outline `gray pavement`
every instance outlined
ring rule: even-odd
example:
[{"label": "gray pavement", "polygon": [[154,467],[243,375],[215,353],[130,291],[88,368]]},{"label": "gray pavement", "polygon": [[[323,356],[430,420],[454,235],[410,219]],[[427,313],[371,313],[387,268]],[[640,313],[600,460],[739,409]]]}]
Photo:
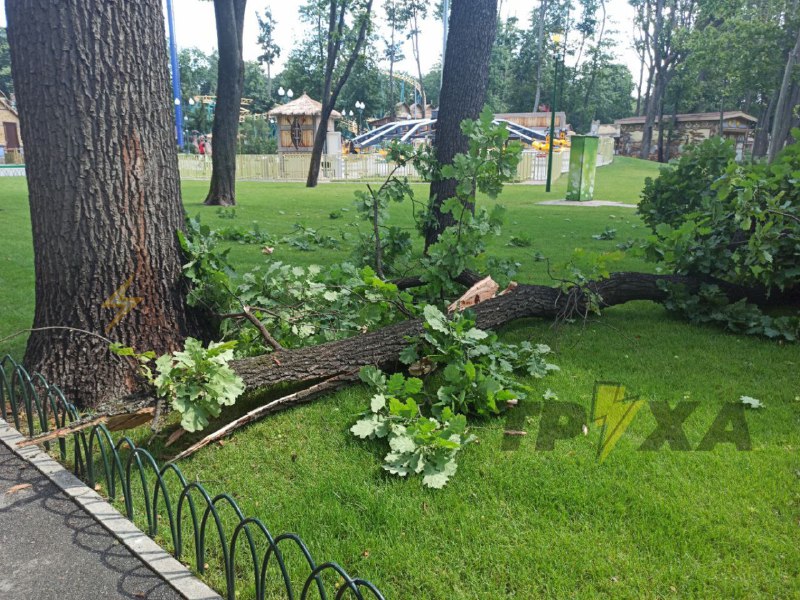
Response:
[{"label": "gray pavement", "polygon": [[84,510],[29,463],[17,456],[0,440],[0,600],[38,600],[129,599],[174,600],[183,598],[158,575],[152,571]]}]

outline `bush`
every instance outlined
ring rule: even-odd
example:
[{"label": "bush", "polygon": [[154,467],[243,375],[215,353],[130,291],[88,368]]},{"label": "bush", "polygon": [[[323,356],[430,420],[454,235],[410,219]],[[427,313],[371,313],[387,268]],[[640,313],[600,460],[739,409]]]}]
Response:
[{"label": "bush", "polygon": [[674,227],[679,225],[685,220],[687,215],[701,207],[704,200],[717,197],[713,185],[726,171],[728,165],[734,161],[735,151],[732,142],[716,137],[712,137],[691,149],[680,157],[677,161],[663,167],[657,179],[647,178],[637,211],[654,232],[659,224],[667,224]]}]

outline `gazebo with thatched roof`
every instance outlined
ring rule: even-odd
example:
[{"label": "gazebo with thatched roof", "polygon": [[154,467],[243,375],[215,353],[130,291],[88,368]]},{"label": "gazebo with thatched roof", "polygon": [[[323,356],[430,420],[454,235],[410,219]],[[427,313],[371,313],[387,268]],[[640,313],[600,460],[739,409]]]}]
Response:
[{"label": "gazebo with thatched roof", "polygon": [[[267,114],[277,120],[278,134],[278,153],[306,153],[311,152],[316,131],[320,124],[322,109],[321,103],[311,98],[305,93],[296,99],[286,104],[276,106]],[[340,119],[342,114],[334,110],[327,124],[327,131],[334,131],[335,120]]]}]

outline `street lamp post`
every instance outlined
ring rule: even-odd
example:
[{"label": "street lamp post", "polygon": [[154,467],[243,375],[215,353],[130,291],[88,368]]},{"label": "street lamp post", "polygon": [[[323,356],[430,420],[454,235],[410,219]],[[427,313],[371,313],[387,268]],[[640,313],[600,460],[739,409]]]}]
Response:
[{"label": "street lamp post", "polygon": [[557,96],[557,92],[559,52],[559,46],[562,40],[562,34],[556,33],[551,36],[554,47],[554,60],[555,64],[553,86],[553,92],[550,110],[551,114],[549,138],[548,161],[547,167],[546,192],[551,192],[552,174],[552,168],[554,149],[555,119],[555,112]]},{"label": "street lamp post", "polygon": [[363,128],[363,112],[365,108],[365,106],[364,102],[358,101],[356,101],[355,106],[359,111],[359,134],[360,134]]},{"label": "street lamp post", "polygon": [[291,88],[286,90],[281,86],[278,90],[278,94],[281,99],[281,102],[288,103],[292,98],[294,94]]},{"label": "street lamp post", "polygon": [[179,69],[179,65],[175,32],[175,27],[172,0],[167,0],[167,11],[169,35],[170,57],[172,76],[172,83],[175,112],[175,119],[177,143],[178,147],[183,147],[183,123],[181,101],[181,91]]}]

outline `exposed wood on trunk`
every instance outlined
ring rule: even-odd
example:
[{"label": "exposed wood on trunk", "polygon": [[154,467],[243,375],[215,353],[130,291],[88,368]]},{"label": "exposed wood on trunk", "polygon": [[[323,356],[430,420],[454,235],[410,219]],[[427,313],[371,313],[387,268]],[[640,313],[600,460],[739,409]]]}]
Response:
[{"label": "exposed wood on trunk", "polygon": [[[197,335],[185,303],[186,285],[181,273],[182,255],[175,232],[185,226],[181,203],[162,1],[116,2],[85,0],[79,2],[7,3],[8,33],[25,154],[34,249],[36,310],[24,362],[31,372],[40,371],[47,380],[58,382],[67,397],[80,406],[90,406],[131,393],[137,380],[125,361],[110,360],[107,341],[77,331],[86,330],[128,346],[151,349],[160,354],[175,350],[187,335]],[[105,303],[115,293],[140,300]]]},{"label": "exposed wood on trunk", "polygon": [[104,423],[110,431],[115,431],[135,428],[152,420],[155,410],[155,406],[148,406],[132,412],[103,414],[99,415],[95,414],[60,428],[36,435],[17,444],[18,447],[23,447],[40,444],[60,438],[64,438],[72,434]]},{"label": "exposed wood on trunk", "polygon": [[499,290],[499,285],[490,277],[486,277],[476,283],[471,287],[458,299],[448,307],[448,312],[461,311],[471,307],[479,303],[493,298]]},{"label": "exposed wood on trunk", "polygon": [[775,110],[767,155],[768,161],[772,162],[778,153],[783,147],[788,139],[793,119],[792,112],[795,108],[792,100],[797,84],[794,80],[796,67],[800,61],[800,27],[798,27],[797,35],[795,44],[788,54],[787,60]]}]

